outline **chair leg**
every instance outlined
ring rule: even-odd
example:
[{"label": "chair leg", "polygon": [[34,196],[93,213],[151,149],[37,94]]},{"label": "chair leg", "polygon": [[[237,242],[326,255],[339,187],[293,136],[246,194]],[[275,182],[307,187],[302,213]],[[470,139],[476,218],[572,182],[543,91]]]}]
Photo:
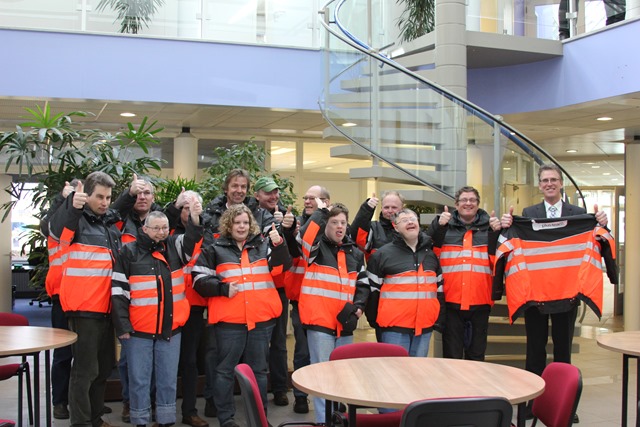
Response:
[{"label": "chair leg", "polygon": [[31,384],[30,372],[30,368],[29,364],[25,361],[24,366],[25,366],[27,390],[28,411],[29,417],[29,424],[34,426],[34,415],[32,395]]},{"label": "chair leg", "polygon": [[18,390],[18,410],[17,425],[18,427],[22,427],[23,425],[22,419],[23,417],[23,404],[22,406],[23,400],[23,381],[22,383],[23,377],[23,372],[21,368],[19,371],[18,369],[18,383],[19,381]]}]

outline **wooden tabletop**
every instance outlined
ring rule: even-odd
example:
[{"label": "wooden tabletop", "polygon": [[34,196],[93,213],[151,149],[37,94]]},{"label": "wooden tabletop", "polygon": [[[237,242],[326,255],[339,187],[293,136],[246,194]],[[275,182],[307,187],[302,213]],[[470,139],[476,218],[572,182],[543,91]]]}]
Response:
[{"label": "wooden tabletop", "polygon": [[24,326],[0,326],[0,356],[7,356],[31,353],[62,347],[74,343],[77,339],[77,334],[67,330],[48,327]]},{"label": "wooden tabletop", "polygon": [[634,356],[640,356],[640,331],[624,331],[626,332],[621,332],[599,335],[595,338],[599,346],[612,351]]},{"label": "wooden tabletop", "polygon": [[503,365],[473,361],[450,359],[414,357],[383,357],[379,358],[348,359],[311,364],[293,372],[292,381],[297,388],[307,393],[327,399],[356,405],[402,409],[408,404],[415,401],[432,398],[459,397],[477,397],[498,396],[506,398],[512,404],[523,403],[541,394],[544,390],[544,381],[541,377],[524,370]]}]

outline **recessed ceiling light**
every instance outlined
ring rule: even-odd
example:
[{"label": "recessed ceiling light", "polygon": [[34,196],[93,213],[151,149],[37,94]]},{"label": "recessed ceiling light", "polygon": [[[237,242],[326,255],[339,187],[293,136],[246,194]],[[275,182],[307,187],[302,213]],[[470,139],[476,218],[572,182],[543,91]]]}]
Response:
[{"label": "recessed ceiling light", "polygon": [[357,126],[357,124],[352,122],[346,122],[341,125],[344,127],[352,127]]},{"label": "recessed ceiling light", "polygon": [[120,116],[125,117],[134,117],[137,115],[134,113],[128,112],[124,112],[120,114]]},{"label": "recessed ceiling light", "polygon": [[611,121],[612,119],[611,117],[603,116],[604,117],[599,117],[595,120],[600,121]]},{"label": "recessed ceiling light", "polygon": [[611,174],[609,172],[605,172],[601,175],[605,176],[609,176]]},{"label": "recessed ceiling light", "polygon": [[566,152],[569,153],[577,153],[577,150],[575,149],[567,149]]},{"label": "recessed ceiling light", "polygon": [[334,168],[332,167],[327,167],[324,169],[328,170],[332,170]]},{"label": "recessed ceiling light", "polygon": [[600,166],[598,165],[594,165],[592,166],[591,167],[591,168],[596,169],[600,168]]},{"label": "recessed ceiling light", "polygon": [[509,167],[503,167],[503,170],[508,171],[512,169]]},{"label": "recessed ceiling light", "polygon": [[618,178],[612,178],[611,181],[618,181]]},{"label": "recessed ceiling light", "polygon": [[586,162],[583,164],[588,165],[592,165],[596,163],[592,162]]}]

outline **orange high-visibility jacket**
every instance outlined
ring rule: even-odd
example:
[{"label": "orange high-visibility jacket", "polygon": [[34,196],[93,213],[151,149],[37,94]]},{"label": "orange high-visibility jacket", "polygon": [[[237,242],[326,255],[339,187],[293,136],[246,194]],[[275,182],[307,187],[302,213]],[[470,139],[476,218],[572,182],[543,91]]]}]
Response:
[{"label": "orange high-visibility jacket", "polygon": [[392,241],[395,231],[390,220],[385,219],[380,212],[378,221],[372,221],[373,216],[375,209],[373,209],[367,204],[368,198],[360,207],[353,221],[350,226],[350,235],[353,241],[357,244],[358,248],[364,252],[366,261],[377,250],[386,244]]},{"label": "orange high-visibility jacket", "polygon": [[438,216],[433,221],[427,232],[434,239],[434,251],[439,259],[444,281],[444,294],[446,302],[461,310],[468,310],[474,307],[493,305],[492,294],[492,263],[488,254],[489,214],[480,208],[475,221],[471,224],[464,224],[460,219],[457,211],[453,211],[451,219],[446,226],[440,226]]},{"label": "orange high-visibility jacket", "polygon": [[368,311],[367,315],[370,322],[374,321],[384,330],[411,334],[417,336],[430,331],[439,320],[444,323],[444,307],[441,270],[432,248],[431,240],[426,234],[421,233],[415,253],[399,236],[394,237],[393,242],[382,247],[370,257],[367,267],[367,273],[371,289],[370,302],[378,307],[375,313]]},{"label": "orange high-visibility jacket", "polygon": [[329,334],[342,335],[342,325],[337,319],[338,314],[348,302],[363,310],[369,293],[369,287],[364,266],[364,255],[346,235],[340,245],[330,242],[324,235],[324,231],[328,214],[327,209],[318,209],[312,215],[307,223],[300,230],[299,244],[301,252],[306,264],[304,279],[302,283],[299,302],[299,310],[301,323],[308,329],[318,330]]},{"label": "orange high-visibility jacket", "polygon": [[[258,324],[270,321],[280,315],[283,308],[271,275],[278,275],[290,266],[291,260],[285,242],[272,248],[270,240],[258,235],[250,238],[240,250],[234,241],[222,235],[212,244],[203,249],[192,271],[194,289],[203,296],[208,297],[208,323],[213,324],[227,324],[246,325],[248,330],[254,329]],[[235,282],[238,288],[238,294],[231,298],[228,297],[229,283]]]},{"label": "orange high-visibility jacket", "polygon": [[143,233],[138,236],[136,241],[123,246],[114,268],[112,288],[113,313],[114,325],[118,336],[128,333],[133,333],[140,337],[168,340],[179,331],[189,317],[190,306],[185,293],[184,266],[192,256],[198,243],[202,238],[203,227],[190,224],[185,234],[177,236],[169,236],[166,240],[156,243]]},{"label": "orange high-visibility jacket", "polygon": [[602,261],[604,256],[609,278],[612,283],[617,283],[617,269],[615,265],[615,250],[612,236],[605,228],[598,226],[593,213],[562,218],[531,219],[514,216],[512,227],[502,230],[496,254],[496,260],[494,284],[494,299],[499,299],[502,295],[502,283],[504,275],[509,316],[512,322],[517,318],[530,306],[536,306],[544,313],[554,313],[566,311],[575,304],[576,299],[583,300],[600,317],[602,309],[603,290]]}]

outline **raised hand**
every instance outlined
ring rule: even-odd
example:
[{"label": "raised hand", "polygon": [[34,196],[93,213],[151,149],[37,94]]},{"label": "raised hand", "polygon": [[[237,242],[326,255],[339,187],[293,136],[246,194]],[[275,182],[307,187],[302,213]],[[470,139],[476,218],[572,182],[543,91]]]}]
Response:
[{"label": "raised hand", "polygon": [[75,190],[73,186],[67,181],[65,181],[65,185],[62,190],[62,196],[65,198]]},{"label": "raised hand", "polygon": [[595,204],[594,207],[595,218],[600,226],[604,227],[608,224],[608,219],[606,213],[603,211],[598,211],[598,206],[599,205]]},{"label": "raised hand", "polygon": [[318,210],[319,209],[327,208],[327,204],[321,199],[318,197],[315,198],[315,199],[317,206]]},{"label": "raised hand", "polygon": [[83,209],[87,201],[88,196],[84,191],[84,186],[82,182],[79,182],[77,186],[74,194],[72,203],[74,208],[79,209]]},{"label": "raised hand", "polygon": [[185,194],[185,190],[186,191],[184,187],[182,187],[181,191],[177,198],[175,203],[175,207],[178,209],[182,209],[187,202],[188,202],[187,197]]},{"label": "raised hand", "polygon": [[490,219],[489,223],[492,230],[497,231],[501,229],[501,223],[500,219],[496,217],[495,210],[492,210],[490,215]]},{"label": "raised hand", "polygon": [[367,204],[370,208],[375,209],[377,206],[379,202],[379,200],[376,196],[375,192],[373,192],[371,198],[370,197],[367,201]]},{"label": "raised hand", "polygon": [[448,224],[451,219],[451,214],[448,210],[448,206],[444,206],[444,210],[442,214],[440,215],[439,220],[439,225],[444,226]]},{"label": "raised hand", "polygon": [[200,216],[203,210],[202,204],[194,194],[189,201],[189,207],[191,219],[194,225],[200,225]]},{"label": "raised hand", "polygon": [[140,193],[144,191],[145,189],[146,184],[144,180],[140,179],[138,179],[138,175],[134,172],[133,177],[129,191],[130,196],[136,196]]},{"label": "raised hand", "polygon": [[285,214],[282,222],[282,226],[285,228],[291,228],[295,222],[295,218],[292,212],[292,207],[293,206],[289,205]]},{"label": "raised hand", "polygon": [[283,239],[276,228],[275,222],[274,224],[273,222],[271,228],[269,232],[269,237],[273,245],[273,246],[277,246],[282,243]]},{"label": "raised hand", "polygon": [[513,213],[514,209],[513,206],[510,206],[509,211],[508,213],[503,214],[500,221],[501,223],[501,228],[507,228],[511,226],[513,222]]},{"label": "raised hand", "polygon": [[276,206],[273,215],[275,222],[279,224],[282,223],[283,219],[283,213],[279,211],[279,208],[277,204]]}]

